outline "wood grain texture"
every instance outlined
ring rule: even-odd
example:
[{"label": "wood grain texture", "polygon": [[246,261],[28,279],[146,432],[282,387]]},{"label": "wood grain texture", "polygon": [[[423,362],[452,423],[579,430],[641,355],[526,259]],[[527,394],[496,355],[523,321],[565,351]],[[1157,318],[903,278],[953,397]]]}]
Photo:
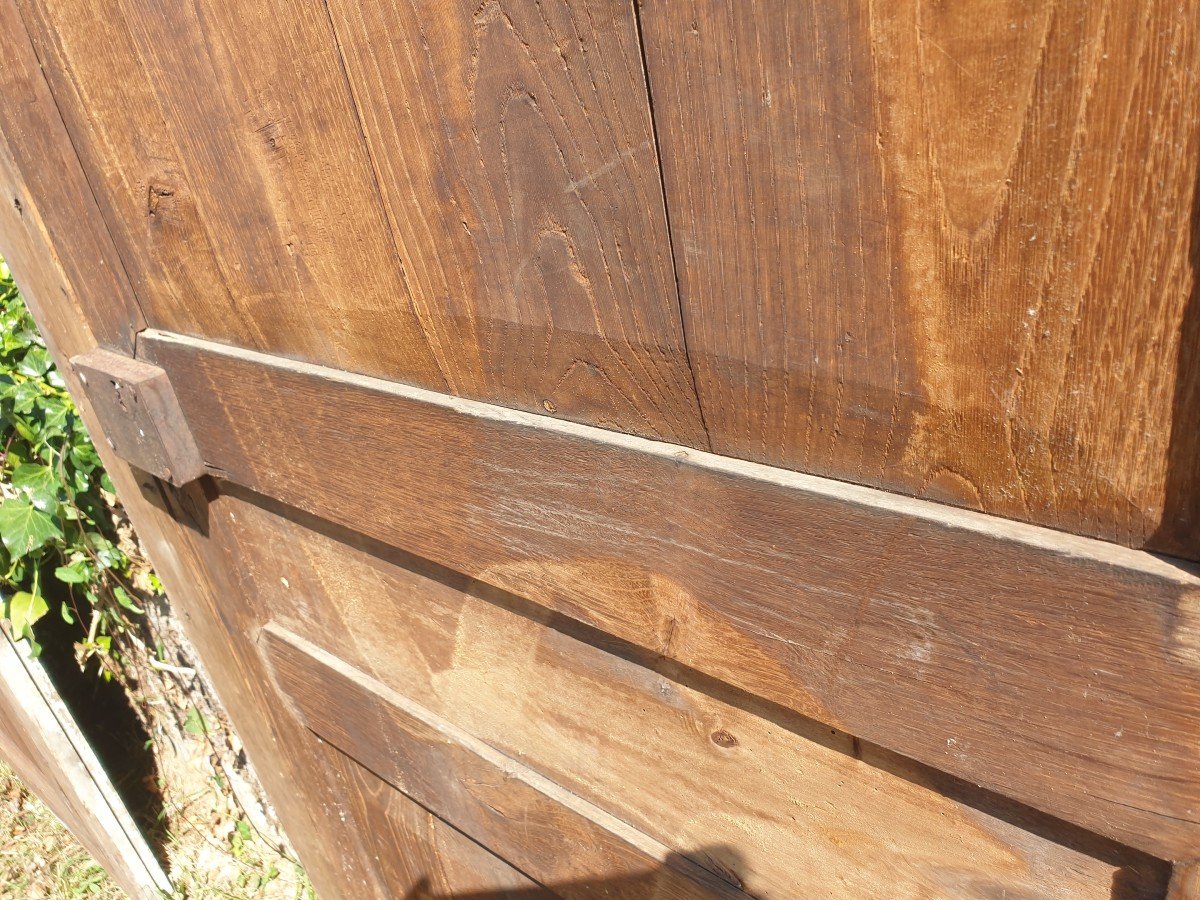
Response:
[{"label": "wood grain texture", "polygon": [[103,426],[105,438],[117,454],[133,465],[176,486],[193,481],[206,473],[198,448],[179,407],[177,399],[164,370],[127,356],[102,349],[96,349],[72,358],[71,365]]},{"label": "wood grain texture", "polygon": [[[3,251],[11,265],[28,271],[44,267],[61,268],[66,278],[93,283],[95,307],[88,317],[98,344],[133,355],[136,335],[146,323],[86,178],[17,7],[16,0],[0,1],[0,49],[6,64],[0,68],[0,178],[7,190],[0,202],[16,220],[5,230]],[[41,257],[53,246],[52,262]],[[65,294],[53,299],[58,303],[66,303]]]},{"label": "wood grain texture", "polygon": [[689,348],[714,451],[925,497],[1140,547],[1200,558],[1200,430],[1200,358],[1189,349],[1200,339],[1200,44],[1200,6],[1193,2],[1057,2],[808,4],[714,0],[647,0],[640,5]]},{"label": "wood grain texture", "polygon": [[330,774],[339,806],[333,812],[345,819],[374,854],[374,864],[380,872],[380,899],[431,900],[435,898],[476,898],[492,900],[551,896],[546,890],[483,847],[450,826],[330,744],[309,733],[304,741],[318,763]]},{"label": "wood grain texture", "polygon": [[214,0],[166,7],[148,0],[122,0],[112,10],[73,0],[23,0],[29,22],[119,248],[144,296],[151,325],[657,437],[704,445],[705,439],[685,352],[633,11],[626,2],[576,3],[550,13],[533,2],[484,5],[474,16],[471,4],[358,4],[292,0],[283,6]]},{"label": "wood grain texture", "polygon": [[413,389],[158,332],[145,332],[139,347],[170,376],[207,464],[239,484],[516,594],[776,703],[1169,859],[1188,853],[1200,827],[1200,696],[1196,574],[1147,554],[933,504]]},{"label": "wood grain texture", "polygon": [[[718,683],[674,671],[655,659],[504,593],[340,530],[321,526],[304,516],[286,522],[270,504],[246,497],[236,513],[242,537],[272,540],[280,549],[259,571],[263,606],[273,609],[279,626],[311,636],[348,665],[440,718],[588,802],[595,804],[757,897],[960,897],[964,896],[1117,897],[1159,896],[1168,874],[1163,864],[1029,813],[979,803],[923,771],[809,719],[775,713]],[[543,844],[547,817],[519,815],[518,794],[438,756],[414,755],[407,743],[345,695],[341,702],[309,702],[311,728],[341,735],[361,725],[378,738],[359,749],[394,769],[416,791],[432,771],[443,805],[463,796],[485,796],[513,822],[509,839]],[[320,665],[306,669],[294,691],[319,696],[330,690]],[[466,829],[486,827],[499,850],[503,823],[485,815],[452,820]],[[583,867],[590,855],[583,850],[568,864]]]},{"label": "wood grain texture", "polygon": [[1174,867],[1165,900],[1200,900],[1200,867],[1194,862],[1177,863]]},{"label": "wood grain texture", "polygon": [[583,2],[396,0],[372,4],[335,0],[329,4],[393,232],[405,263],[407,282],[455,393],[701,447],[706,443],[685,352],[633,7],[627,0],[587,0]]},{"label": "wood grain texture", "polygon": [[[265,650],[283,692],[297,708],[298,715],[312,731],[444,819],[567,898],[596,896],[597,891],[587,880],[609,882],[603,896],[636,900],[651,896],[665,900],[697,898],[744,898],[748,896],[693,862],[673,856],[667,848],[503,754],[310,642],[284,629],[269,627],[264,632]],[[643,875],[658,870],[652,882]]]},{"label": "wood grain texture", "polygon": [[126,893],[139,900],[158,900],[171,886],[96,756],[37,660],[29,657],[27,644],[15,645],[7,631],[0,628],[0,758],[10,765],[27,787],[40,797]]},{"label": "wood grain texture", "polygon": [[170,322],[179,330],[250,346],[269,346],[277,351],[423,384],[445,384],[408,296],[323,6],[318,1],[277,4],[210,2],[168,5],[131,0],[100,8],[87,2],[21,2],[67,127],[75,139],[122,259],[127,262],[151,323]]},{"label": "wood grain texture", "polygon": [[[337,782],[312,758],[307,731],[287,713],[248,637],[259,623],[248,617],[247,593],[236,575],[254,550],[228,542],[224,506],[211,509],[203,489],[194,485],[176,494],[150,479],[141,479],[99,438],[96,447],[192,641],[211,670],[215,685],[320,896],[390,900],[394,897],[378,860],[398,851],[395,845],[373,845],[371,832],[354,830],[335,813],[340,802]],[[68,359],[95,347],[121,318],[101,269],[67,266],[75,248],[101,245],[105,240],[103,218],[78,195],[73,201],[69,244],[60,247],[51,224],[61,212],[53,178],[26,178],[11,152],[11,133],[0,129],[0,190],[20,203],[0,203],[0,247],[92,435],[102,438],[103,432]],[[0,44],[5,50],[6,78],[21,67],[37,67],[35,59],[19,54],[19,26],[0,28]],[[44,161],[64,159],[68,146],[48,146]],[[41,135],[65,141],[66,132],[58,128]],[[35,69],[26,68],[21,77],[32,78]],[[113,272],[116,260],[104,257]]]}]

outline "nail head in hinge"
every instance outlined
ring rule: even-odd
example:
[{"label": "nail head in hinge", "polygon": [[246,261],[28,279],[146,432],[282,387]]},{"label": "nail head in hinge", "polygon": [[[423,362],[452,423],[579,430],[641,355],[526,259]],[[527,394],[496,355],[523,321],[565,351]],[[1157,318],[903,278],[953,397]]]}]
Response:
[{"label": "nail head in hinge", "polygon": [[112,449],[125,461],[176,486],[187,484],[206,473],[202,457],[165,371],[158,366],[103,349],[95,349],[70,360]]}]

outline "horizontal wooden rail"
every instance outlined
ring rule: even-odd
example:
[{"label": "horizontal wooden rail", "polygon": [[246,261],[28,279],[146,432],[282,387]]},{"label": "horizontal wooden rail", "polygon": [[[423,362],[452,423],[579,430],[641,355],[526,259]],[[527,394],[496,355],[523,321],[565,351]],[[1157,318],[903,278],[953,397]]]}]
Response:
[{"label": "horizontal wooden rail", "polygon": [[[704,898],[734,900],[748,896],[707,870],[475,738],[331,654],[284,629],[269,625],[264,631],[267,652],[282,692],[293,701],[302,720],[313,732],[440,817],[454,825],[544,885],[552,885],[561,896],[596,896],[598,891],[580,878],[586,876],[605,880],[603,896],[636,900],[649,896],[670,900]],[[572,882],[581,882],[579,891],[570,890]]]},{"label": "horizontal wooden rail", "polygon": [[180,336],[147,330],[139,339],[139,355],[165,368],[205,461],[214,474],[567,615],[699,672],[1166,859],[1189,858],[1200,840],[1200,580],[1193,571],[1146,553],[948,507]]}]

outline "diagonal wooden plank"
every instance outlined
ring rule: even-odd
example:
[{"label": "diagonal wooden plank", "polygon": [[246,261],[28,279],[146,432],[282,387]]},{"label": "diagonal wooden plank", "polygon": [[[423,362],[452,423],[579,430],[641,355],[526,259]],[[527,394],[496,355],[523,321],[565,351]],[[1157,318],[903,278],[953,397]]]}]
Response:
[{"label": "diagonal wooden plank", "polygon": [[104,769],[38,661],[30,657],[27,644],[13,641],[6,629],[0,628],[0,754],[28,787],[40,797],[126,892],[133,897],[155,900],[171,890],[170,882],[126,809]]},{"label": "diagonal wooden plank", "polygon": [[[745,898],[746,894],[584,799],[570,793],[526,765],[503,754],[449,722],[303,638],[271,624],[264,631],[267,653],[283,692],[296,705],[301,719],[316,733],[426,807],[564,897],[594,896],[596,888],[584,886],[573,892],[569,886],[588,877],[604,880],[610,887],[603,895],[636,900],[650,895],[665,900],[696,898]],[[635,881],[622,892],[621,879],[657,871],[652,884]]]}]

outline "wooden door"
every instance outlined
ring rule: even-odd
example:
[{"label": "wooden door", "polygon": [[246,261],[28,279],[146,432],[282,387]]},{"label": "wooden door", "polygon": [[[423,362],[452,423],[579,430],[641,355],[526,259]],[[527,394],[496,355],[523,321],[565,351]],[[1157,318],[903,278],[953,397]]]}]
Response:
[{"label": "wooden door", "polygon": [[1200,9],[1193,0],[814,4],[720,0],[187,0],[1,0],[0,244],[105,448],[115,481],[322,896],[1151,897],[1193,890],[1187,864],[1200,855],[1200,597],[1198,283],[1200,235]]}]

